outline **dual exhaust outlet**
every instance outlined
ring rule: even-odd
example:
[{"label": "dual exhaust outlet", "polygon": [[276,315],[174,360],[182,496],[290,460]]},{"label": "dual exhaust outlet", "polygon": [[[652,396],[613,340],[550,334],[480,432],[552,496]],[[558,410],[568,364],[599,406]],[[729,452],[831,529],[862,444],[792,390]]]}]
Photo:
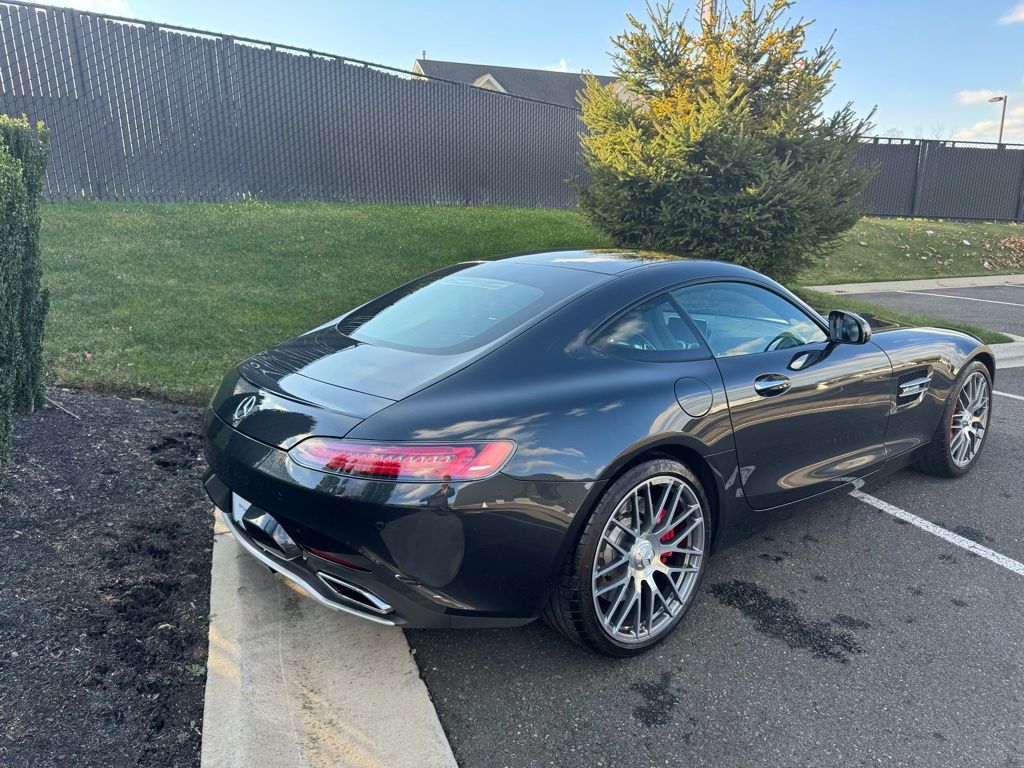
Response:
[{"label": "dual exhaust outlet", "polygon": [[[271,515],[233,493],[231,517],[239,532],[244,532],[254,545],[277,560],[287,563],[305,558],[303,550]],[[380,616],[391,614],[394,609],[386,602],[368,590],[332,574],[317,570],[316,577],[328,590],[332,601]],[[300,576],[296,569],[289,568],[286,575],[298,582],[308,591],[321,591]],[[270,562],[264,562],[274,571],[283,573],[283,567],[276,567]]]}]

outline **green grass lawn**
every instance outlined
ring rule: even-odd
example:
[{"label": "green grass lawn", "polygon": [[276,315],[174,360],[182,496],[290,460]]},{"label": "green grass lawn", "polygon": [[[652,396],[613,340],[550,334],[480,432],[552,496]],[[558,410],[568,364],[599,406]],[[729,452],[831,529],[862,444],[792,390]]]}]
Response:
[{"label": "green grass lawn", "polygon": [[[304,203],[146,205],[87,202],[43,206],[44,279],[53,294],[45,347],[55,380],[70,385],[198,403],[206,401],[223,372],[247,356],[317,325],[394,286],[445,264],[511,252],[545,248],[600,246],[609,244],[578,214],[564,211]],[[988,272],[968,249],[953,254],[960,226],[972,228],[960,239],[981,240],[987,226],[919,222],[867,221],[857,225],[841,252],[800,280],[804,284],[935,276],[934,265],[902,256],[904,244],[922,242],[951,250],[939,262],[945,274],[975,274]],[[989,225],[988,239],[1004,237],[1016,227]],[[839,308],[850,300],[829,296],[827,306],[812,298],[818,308]],[[934,323],[939,321],[916,318],[911,322]]]},{"label": "green grass lawn", "polygon": [[225,371],[247,356],[307,330],[409,279],[453,262],[524,250],[606,244],[579,215],[565,211],[321,204],[242,204],[128,205],[90,202],[44,205],[42,238],[45,280],[51,291],[51,308],[46,334],[46,351],[55,378],[62,383],[108,391],[143,394],[203,404]]},{"label": "green grass lawn", "polygon": [[914,219],[863,219],[846,234],[837,250],[800,276],[801,285],[824,285],[851,282],[862,282],[1024,272],[1024,228],[1016,224],[955,222]]}]

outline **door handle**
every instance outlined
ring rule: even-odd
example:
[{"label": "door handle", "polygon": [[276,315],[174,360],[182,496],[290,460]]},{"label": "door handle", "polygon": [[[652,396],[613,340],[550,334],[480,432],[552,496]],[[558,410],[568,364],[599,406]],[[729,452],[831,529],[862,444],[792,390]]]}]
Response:
[{"label": "door handle", "polygon": [[791,382],[789,378],[781,374],[772,373],[758,376],[754,379],[754,388],[758,395],[767,397],[782,394],[790,388]]}]

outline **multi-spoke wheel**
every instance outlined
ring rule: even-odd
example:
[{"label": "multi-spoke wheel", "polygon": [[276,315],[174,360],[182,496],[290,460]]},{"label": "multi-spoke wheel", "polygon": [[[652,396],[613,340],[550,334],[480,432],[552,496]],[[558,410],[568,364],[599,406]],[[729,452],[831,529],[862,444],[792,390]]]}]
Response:
[{"label": "multi-spoke wheel", "polygon": [[987,367],[979,362],[973,362],[961,372],[953,386],[933,441],[917,464],[920,468],[930,473],[950,477],[956,477],[965,474],[975,463],[983,447],[991,415],[991,375]]},{"label": "multi-spoke wheel", "polygon": [[679,476],[659,475],[639,483],[621,500],[605,525],[592,567],[592,590],[594,605],[604,629],[612,637],[629,645],[656,637],[672,625],[674,619],[687,603],[695,586],[704,552],[704,511],[694,489]]},{"label": "multi-spoke wheel", "polygon": [[699,481],[688,468],[674,461],[661,459],[643,463],[624,474],[606,491],[585,528],[580,541],[566,565],[546,615],[549,622],[571,638],[605,654],[623,656],[639,653],[660,641],[676,626],[691,602],[703,574],[710,529],[709,507]]},{"label": "multi-spoke wheel", "polygon": [[973,461],[981,447],[988,424],[990,396],[990,389],[987,377],[981,371],[975,371],[965,381],[956,399],[949,429],[949,449],[951,460],[959,467],[965,467]]}]

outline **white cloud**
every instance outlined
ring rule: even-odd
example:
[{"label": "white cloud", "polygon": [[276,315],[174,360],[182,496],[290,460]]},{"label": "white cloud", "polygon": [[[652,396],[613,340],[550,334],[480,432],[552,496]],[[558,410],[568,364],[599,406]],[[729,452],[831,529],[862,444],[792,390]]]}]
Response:
[{"label": "white cloud", "polygon": [[569,60],[563,57],[559,60],[558,64],[546,66],[543,68],[548,71],[561,72],[569,72]]},{"label": "white cloud", "polygon": [[[953,139],[968,141],[978,141],[995,142],[998,137],[1000,119],[997,114],[993,119],[980,121],[965,129],[959,131],[953,135]],[[1003,138],[1004,142],[1015,143],[1024,143],[1024,105],[1012,107],[1007,109]]]},{"label": "white cloud", "polygon": [[1020,23],[1024,23],[1024,2],[1020,2],[1015,6],[1006,14],[999,18],[999,24],[1006,25]]},{"label": "white cloud", "polygon": [[81,11],[92,12],[98,14],[127,17],[134,17],[136,14],[132,11],[129,0],[62,0],[59,5],[76,9]]},{"label": "white cloud", "polygon": [[975,104],[985,102],[991,98],[1004,95],[1004,93],[999,92],[988,89],[979,89],[977,90],[964,90],[959,92],[957,97],[959,102],[963,104]]}]

